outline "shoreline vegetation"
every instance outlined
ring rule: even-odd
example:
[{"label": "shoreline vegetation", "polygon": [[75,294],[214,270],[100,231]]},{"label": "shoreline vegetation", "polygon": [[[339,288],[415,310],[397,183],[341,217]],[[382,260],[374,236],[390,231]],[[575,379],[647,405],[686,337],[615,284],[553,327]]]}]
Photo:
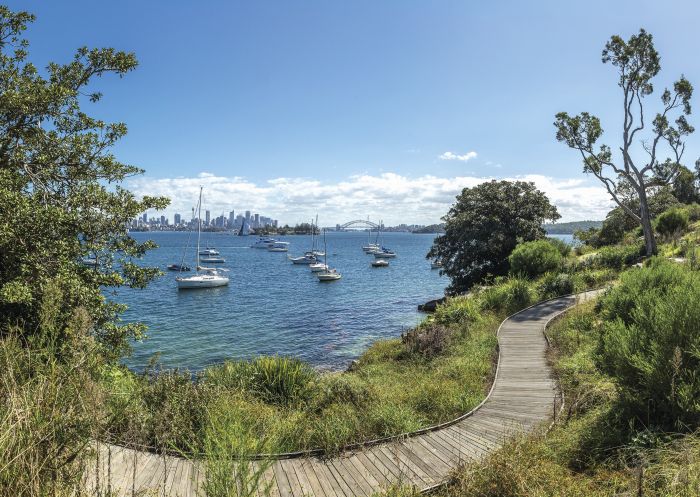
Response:
[{"label": "shoreline vegetation", "polygon": [[264,438],[267,454],[319,449],[332,454],[347,445],[414,431],[450,420],[469,411],[483,400],[491,385],[496,359],[496,330],[506,316],[538,301],[598,287],[615,278],[621,267],[617,258],[579,257],[568,245],[556,240],[531,241],[539,250],[543,247],[553,259],[506,277],[497,278],[490,285],[476,288],[468,295],[451,297],[421,323],[398,338],[376,341],[346,372],[320,373],[301,361],[285,357],[260,357],[247,361],[228,361],[193,375],[188,371],[164,370],[154,366],[139,376],[122,366],[109,368],[103,375],[105,391],[114,392],[108,404],[122,422],[113,426],[110,436],[114,442],[127,446],[142,446],[177,454],[202,453],[205,443],[205,427],[225,416],[228,422],[259,440]]}]

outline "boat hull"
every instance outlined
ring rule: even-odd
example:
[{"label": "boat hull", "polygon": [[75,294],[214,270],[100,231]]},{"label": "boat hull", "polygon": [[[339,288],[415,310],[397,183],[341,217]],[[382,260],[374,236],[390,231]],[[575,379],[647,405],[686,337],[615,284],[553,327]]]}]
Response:
[{"label": "boat hull", "polygon": [[194,277],[192,278],[182,278],[176,279],[178,287],[178,289],[197,289],[212,288],[226,286],[229,284],[229,279],[222,277],[215,278],[205,277]]},{"label": "boat hull", "polygon": [[396,258],[396,254],[394,253],[374,253],[374,257],[378,259]]}]

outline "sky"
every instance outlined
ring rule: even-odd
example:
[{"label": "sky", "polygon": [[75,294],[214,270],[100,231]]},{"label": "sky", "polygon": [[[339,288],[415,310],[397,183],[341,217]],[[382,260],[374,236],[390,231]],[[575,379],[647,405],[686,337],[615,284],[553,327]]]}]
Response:
[{"label": "sky", "polygon": [[[700,84],[700,37],[696,35],[700,9],[698,1],[592,0],[584,2],[495,0],[490,2],[426,0],[206,1],[159,0],[114,2],[22,0],[5,3],[11,8],[32,11],[38,19],[29,29],[30,59],[37,65],[69,61],[77,46],[111,47],[136,53],[140,67],[123,78],[104,76],[92,86],[105,95],[98,104],[85,103],[85,110],[96,117],[128,124],[129,134],[112,151],[121,161],[142,167],[146,172],[126,185],[138,195],[168,195],[173,201],[164,214],[189,213],[201,185],[204,189],[203,207],[215,213],[249,210],[292,224],[309,219],[317,213],[323,226],[368,217],[386,224],[439,222],[461,189],[490,179],[531,180],[551,198],[565,221],[603,218],[612,205],[597,181],[583,174],[578,154],[555,140],[554,115],[559,111],[596,113],[602,120],[605,143],[618,148],[623,106],[614,68],[601,63],[601,49],[613,33],[627,38],[643,27],[653,34],[663,69],[655,81],[657,92],[648,99],[649,112],[657,112],[661,90],[683,74],[693,83]],[[689,138],[685,159],[690,166],[700,154],[699,137]]]}]

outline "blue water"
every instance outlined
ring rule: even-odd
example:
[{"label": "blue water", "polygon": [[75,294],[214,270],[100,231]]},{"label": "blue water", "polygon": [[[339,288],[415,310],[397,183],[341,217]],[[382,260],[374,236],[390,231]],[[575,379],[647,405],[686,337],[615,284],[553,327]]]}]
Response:
[{"label": "blue water", "polygon": [[[327,233],[328,264],[342,272],[342,280],[321,284],[306,266],[292,264],[285,254],[250,248],[256,237],[236,237],[226,233],[203,234],[202,244],[215,246],[227,262],[221,266],[230,269],[230,286],[199,290],[177,291],[175,273],[167,272],[143,290],[122,289],[112,298],[130,306],[123,319],[144,322],[149,328],[147,340],[133,344],[133,355],[124,361],[131,368],[141,371],[155,352],[164,366],[197,370],[229,358],[248,358],[261,354],[291,355],[305,360],[321,369],[342,369],[377,339],[399,336],[403,330],[421,321],[416,305],[442,295],[448,279],[439,275],[424,258],[435,236],[404,233],[383,233],[383,244],[398,252],[388,268],[371,268],[370,263],[374,258],[360,249],[367,240],[367,233]],[[180,262],[189,234],[184,232],[132,233],[137,240],[153,239],[160,247],[147,253],[144,263],[165,269],[167,264]],[[279,237],[290,242],[289,255],[300,255],[310,247],[310,236]],[[194,267],[194,249],[190,248],[186,262]]]}]

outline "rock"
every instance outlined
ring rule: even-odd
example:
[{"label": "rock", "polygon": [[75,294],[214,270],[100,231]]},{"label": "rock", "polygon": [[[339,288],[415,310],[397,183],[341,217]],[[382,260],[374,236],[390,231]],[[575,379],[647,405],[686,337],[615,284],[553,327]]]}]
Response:
[{"label": "rock", "polygon": [[352,360],[347,368],[346,372],[351,372],[356,370],[359,365],[359,361],[355,360]]},{"label": "rock", "polygon": [[434,312],[439,304],[443,304],[447,298],[443,297],[442,298],[431,300],[423,304],[418,304],[418,310],[422,312],[430,313]]}]

